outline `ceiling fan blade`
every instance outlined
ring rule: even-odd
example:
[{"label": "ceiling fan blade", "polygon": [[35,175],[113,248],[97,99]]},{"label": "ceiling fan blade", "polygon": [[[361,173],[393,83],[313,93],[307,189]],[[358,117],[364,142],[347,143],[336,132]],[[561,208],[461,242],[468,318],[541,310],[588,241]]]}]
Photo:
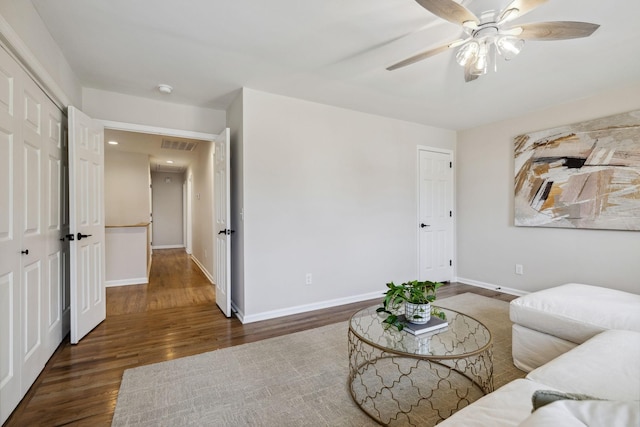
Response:
[{"label": "ceiling fan blade", "polygon": [[503,23],[522,16],[536,8],[547,2],[549,0],[514,0],[506,7],[505,7],[498,21]]},{"label": "ceiling fan blade", "polygon": [[459,40],[455,41],[447,44],[433,49],[428,50],[408,58],[386,68],[391,71],[407,66],[425,59],[450,49],[451,45],[455,45]]},{"label": "ceiling fan blade", "polygon": [[443,19],[458,25],[463,25],[466,23],[473,23],[476,27],[480,22],[476,15],[463,6],[452,0],[416,0],[416,2],[433,14]]},{"label": "ceiling fan blade", "polygon": [[559,21],[555,22],[548,22],[524,24],[514,28],[521,28],[522,32],[517,37],[527,40],[560,40],[587,37],[599,28],[600,25],[591,23],[566,21]]}]

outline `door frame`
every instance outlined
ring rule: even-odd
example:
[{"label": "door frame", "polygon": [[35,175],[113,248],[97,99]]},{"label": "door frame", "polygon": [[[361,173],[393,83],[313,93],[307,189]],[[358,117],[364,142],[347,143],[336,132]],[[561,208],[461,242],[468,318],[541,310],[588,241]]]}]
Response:
[{"label": "door frame", "polygon": [[[166,136],[172,137],[213,141],[217,135],[215,134],[166,128],[132,123],[111,121],[98,119],[93,119],[102,125],[106,129],[142,133]],[[185,251],[190,255],[192,254],[192,220],[191,216],[192,212],[192,196],[191,191],[187,191],[186,198],[183,198],[183,212],[188,212],[188,214],[183,216],[183,230],[187,230],[184,234],[183,241],[185,247]],[[189,180],[190,174],[186,173],[184,179]],[[186,188],[193,189],[190,181]]]},{"label": "door frame", "polygon": [[420,218],[420,152],[426,151],[449,155],[453,164],[452,169],[452,187],[451,192],[453,217],[451,241],[452,249],[451,258],[452,256],[452,274],[451,281],[457,280],[457,252],[456,241],[457,217],[456,212],[457,208],[456,197],[456,171],[455,167],[456,163],[455,154],[454,150],[430,146],[418,145],[416,151],[416,211],[415,234],[416,238],[415,242],[416,252],[416,277],[420,276],[420,227],[419,229]]}]

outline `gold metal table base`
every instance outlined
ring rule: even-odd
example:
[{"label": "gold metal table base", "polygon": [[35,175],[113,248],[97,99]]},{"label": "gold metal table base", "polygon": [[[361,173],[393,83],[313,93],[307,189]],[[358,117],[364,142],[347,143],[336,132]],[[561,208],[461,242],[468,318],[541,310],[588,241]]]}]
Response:
[{"label": "gold metal table base", "polygon": [[[357,334],[350,327],[348,336],[349,344],[349,362],[350,368],[348,384],[352,398],[359,407],[372,418],[383,425],[398,426],[433,426],[474,401],[493,390],[493,364],[492,343],[490,336],[484,345],[480,345],[475,351],[457,353],[453,351],[431,352],[425,351],[426,354],[410,354],[396,351],[397,344],[386,346],[373,344]],[[428,348],[431,337],[402,337],[403,340],[423,340]],[[460,340],[473,339],[473,333]],[[400,333],[396,331],[391,334],[397,337]],[[451,315],[465,316],[455,312]],[[451,342],[455,346],[461,343]]]}]

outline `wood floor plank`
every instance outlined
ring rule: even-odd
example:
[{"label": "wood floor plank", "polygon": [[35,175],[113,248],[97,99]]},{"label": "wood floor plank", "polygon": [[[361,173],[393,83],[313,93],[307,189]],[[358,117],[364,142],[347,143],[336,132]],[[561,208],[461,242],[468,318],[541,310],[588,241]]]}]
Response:
[{"label": "wood floor plank", "polygon": [[[110,426],[123,373],[127,369],[283,335],[348,320],[355,311],[379,302],[379,300],[367,301],[243,325],[237,318],[226,319],[215,304],[215,289],[182,249],[154,250],[149,284],[107,288],[107,319],[76,345],[72,347],[68,337],[63,341],[23,400],[4,426],[58,426],[65,425]],[[454,283],[439,288],[438,298],[471,292],[508,302],[516,297],[495,291]]]}]

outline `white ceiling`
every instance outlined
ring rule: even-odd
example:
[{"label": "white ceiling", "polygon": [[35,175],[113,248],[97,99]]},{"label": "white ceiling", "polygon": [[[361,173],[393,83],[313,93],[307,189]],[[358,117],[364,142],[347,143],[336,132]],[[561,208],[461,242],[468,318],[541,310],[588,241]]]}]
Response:
[{"label": "white ceiling", "polygon": [[[193,164],[202,153],[205,146],[211,142],[205,141],[150,134],[109,129],[104,130],[105,149],[107,154],[111,151],[118,151],[132,153],[145,154],[149,156],[151,170],[155,172],[172,173],[183,173],[189,165]],[[167,141],[171,147],[185,147],[190,143],[194,148],[190,152],[183,149],[174,149],[163,148],[163,141]],[[111,141],[119,142],[116,146],[107,143]]]},{"label": "white ceiling", "polygon": [[[602,25],[590,38],[549,42],[528,42],[520,55],[510,62],[499,62],[499,70],[467,84],[450,51],[391,73],[384,68],[416,53],[458,39],[461,29],[432,15],[413,0],[134,0],[31,0],[84,86],[178,103],[225,110],[242,86],[260,90],[451,129],[463,129],[497,121],[640,81],[640,24],[640,0],[551,0],[513,23],[564,20],[592,22]],[[504,7],[509,0],[462,0],[475,13]],[[160,95],[155,89],[160,82],[174,86],[173,95]]]}]

